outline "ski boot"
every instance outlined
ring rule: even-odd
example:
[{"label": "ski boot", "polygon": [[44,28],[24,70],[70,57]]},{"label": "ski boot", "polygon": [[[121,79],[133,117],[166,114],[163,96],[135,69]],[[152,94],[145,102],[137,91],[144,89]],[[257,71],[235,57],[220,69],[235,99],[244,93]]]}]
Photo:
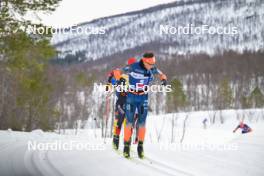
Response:
[{"label": "ski boot", "polygon": [[137,151],[138,153],[138,157],[141,159],[145,158],[144,157],[143,144],[142,140],[141,142],[140,140],[138,143]]},{"label": "ski boot", "polygon": [[113,138],[113,149],[118,150],[119,146],[119,136],[118,135],[114,135]]},{"label": "ski boot", "polygon": [[127,142],[124,142],[124,147],[123,154],[125,158],[130,158],[130,149],[131,141]]}]

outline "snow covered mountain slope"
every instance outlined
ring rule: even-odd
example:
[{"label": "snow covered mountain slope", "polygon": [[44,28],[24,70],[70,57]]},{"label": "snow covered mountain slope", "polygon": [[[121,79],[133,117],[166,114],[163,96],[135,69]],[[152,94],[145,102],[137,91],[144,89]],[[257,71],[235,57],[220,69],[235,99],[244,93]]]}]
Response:
[{"label": "snow covered mountain slope", "polygon": [[[61,52],[60,57],[64,57],[69,54],[77,55],[84,61],[94,60],[111,56],[115,54],[126,52],[128,51],[136,55],[145,50],[154,50],[160,57],[175,54],[180,54],[206,52],[212,54],[226,50],[234,50],[240,52],[247,50],[256,51],[264,48],[264,1],[260,0],[186,0],[163,5],[156,6],[148,9],[99,19],[75,26],[74,30],[70,30],[65,33],[58,33],[53,37],[52,42],[57,48]],[[179,27],[187,27],[189,26],[188,34],[181,32],[179,35],[175,30],[180,31]],[[225,34],[221,29],[219,35],[213,31],[218,27],[224,29]],[[205,29],[212,28],[212,31],[207,30],[201,33],[198,28],[202,29],[204,25]],[[193,31],[190,33],[191,27]],[[87,35],[84,31],[88,31]]]},{"label": "snow covered mountain slope", "polygon": [[[263,146],[264,148],[263,110],[236,111],[231,110],[223,112],[225,119],[225,124],[210,124],[206,130],[201,125],[201,120],[205,117],[209,117],[211,112],[198,112],[190,114],[186,113],[174,114],[178,119],[175,124],[177,129],[181,129],[182,122],[182,118],[189,116],[186,132],[186,139],[181,145],[177,140],[173,143],[168,143],[163,136],[160,143],[151,140],[156,132],[155,125],[158,121],[161,127],[164,115],[156,116],[150,116],[148,120],[148,133],[145,148],[146,159],[142,160],[138,159],[136,155],[136,145],[132,145],[132,159],[130,160],[123,158],[121,149],[117,152],[111,148],[111,139],[107,139],[105,144],[103,139],[96,137],[94,130],[80,130],[78,135],[73,135],[69,129],[65,135],[60,135],[52,133],[45,133],[39,130],[34,131],[30,133],[7,131],[0,131],[0,175],[7,176],[12,175],[27,176],[31,175],[70,176],[80,176],[93,175],[97,176],[110,175],[132,175],[143,176],[147,175],[170,176],[208,176],[212,175],[221,176],[262,176],[264,172],[263,168],[264,160]],[[68,144],[75,141],[75,144],[83,145],[98,146],[89,150],[58,150],[28,150],[28,141],[36,141],[39,143],[50,143],[58,141]],[[244,121],[253,128],[253,132],[245,135],[238,133],[232,133],[232,129],[236,126],[239,121],[237,117],[244,114],[249,116]],[[169,137],[170,122],[172,114],[167,114],[165,120],[165,131]]]}]

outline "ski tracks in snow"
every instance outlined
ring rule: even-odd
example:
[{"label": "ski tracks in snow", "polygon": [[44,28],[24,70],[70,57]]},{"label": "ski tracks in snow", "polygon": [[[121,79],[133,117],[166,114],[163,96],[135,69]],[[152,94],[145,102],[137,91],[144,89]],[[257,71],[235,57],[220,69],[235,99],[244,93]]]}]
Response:
[{"label": "ski tracks in snow", "polygon": [[[154,175],[158,175],[175,176],[194,176],[193,174],[179,169],[171,166],[162,162],[156,160],[149,157],[146,157],[143,159],[138,158],[136,153],[133,151],[131,151],[131,155],[132,155],[130,159],[125,159],[137,164],[135,165],[140,165],[146,167],[144,168],[150,169],[150,170],[155,172],[156,174]],[[121,152],[118,151],[117,153],[122,157],[123,157]]]},{"label": "ski tracks in snow", "polygon": [[150,169],[155,171],[160,174],[170,176],[195,176],[192,174],[187,172],[176,168],[168,165],[164,163],[160,162],[156,160],[150,159],[152,158],[145,157],[144,159],[134,158],[132,160],[133,162],[137,162],[137,163],[142,165]]},{"label": "ski tracks in snow", "polygon": [[9,176],[9,175],[16,176],[48,176],[46,175],[53,176],[62,176],[62,174],[54,166],[49,158],[49,151],[38,151],[28,150],[25,141],[21,142],[22,141],[12,141],[14,142],[10,142],[3,144],[0,145],[0,167],[1,173],[0,175]]},{"label": "ski tracks in snow", "polygon": [[[94,175],[98,176],[105,175],[116,175],[116,173],[123,175],[127,174],[141,176],[147,175],[164,176],[180,176],[221,175],[241,175],[245,176],[252,175],[264,175],[262,169],[264,153],[262,149],[264,147],[263,138],[263,132],[262,127],[254,133],[247,135],[238,135],[231,143],[237,144],[238,148],[236,151],[176,151],[174,152],[161,150],[155,146],[146,145],[146,150],[150,155],[146,155],[145,159],[139,159],[135,150],[134,145],[131,152],[131,159],[125,159],[121,151],[117,151],[117,155],[112,148],[110,139],[105,146],[105,150],[99,151],[52,151],[28,150],[27,141],[37,138],[36,136],[28,134],[1,132],[2,137],[0,141],[0,175],[7,176],[63,176],[79,176]],[[36,139],[51,142],[57,138],[41,136]],[[24,135],[22,139],[18,137]],[[71,140],[72,138],[66,139]]]}]

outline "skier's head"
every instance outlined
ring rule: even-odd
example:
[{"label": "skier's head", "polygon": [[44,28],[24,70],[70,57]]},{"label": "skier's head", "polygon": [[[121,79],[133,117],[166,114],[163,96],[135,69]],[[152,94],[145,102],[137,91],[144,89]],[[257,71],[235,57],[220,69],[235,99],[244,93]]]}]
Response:
[{"label": "skier's head", "polygon": [[127,65],[131,65],[135,63],[137,61],[136,58],[129,58],[127,61]]},{"label": "skier's head", "polygon": [[244,123],[242,122],[240,122],[239,126],[242,128],[244,125]]},{"label": "skier's head", "polygon": [[151,52],[146,52],[143,56],[143,58],[141,59],[146,69],[149,70],[153,67],[156,62],[156,60],[154,54]]}]

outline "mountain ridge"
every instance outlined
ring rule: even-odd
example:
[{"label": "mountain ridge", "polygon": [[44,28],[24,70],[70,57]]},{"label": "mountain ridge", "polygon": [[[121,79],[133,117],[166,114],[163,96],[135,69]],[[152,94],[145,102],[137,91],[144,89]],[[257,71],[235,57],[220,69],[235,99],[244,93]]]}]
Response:
[{"label": "mountain ridge", "polygon": [[[72,33],[62,34],[57,34],[53,37],[52,42],[61,53],[59,58],[63,58],[68,55],[72,55],[82,61],[86,61],[100,59],[129,50],[135,50],[131,53],[137,55],[140,53],[134,48],[140,47],[147,50],[155,49],[155,53],[161,57],[177,54],[200,53],[206,53],[212,55],[228,50],[233,50],[239,52],[246,50],[254,51],[263,50],[264,36],[264,14],[261,10],[264,4],[261,0],[251,1],[253,0],[234,0],[230,1],[224,0],[198,0],[196,1],[177,1],[170,3],[160,5],[141,10],[101,18],[79,24],[77,27],[82,28],[105,28],[105,34],[101,35],[88,35]],[[210,26],[237,26],[239,31],[238,35],[234,36],[220,35],[165,35],[160,35],[160,25],[178,26],[192,24],[196,27],[202,24],[207,24]]]}]

